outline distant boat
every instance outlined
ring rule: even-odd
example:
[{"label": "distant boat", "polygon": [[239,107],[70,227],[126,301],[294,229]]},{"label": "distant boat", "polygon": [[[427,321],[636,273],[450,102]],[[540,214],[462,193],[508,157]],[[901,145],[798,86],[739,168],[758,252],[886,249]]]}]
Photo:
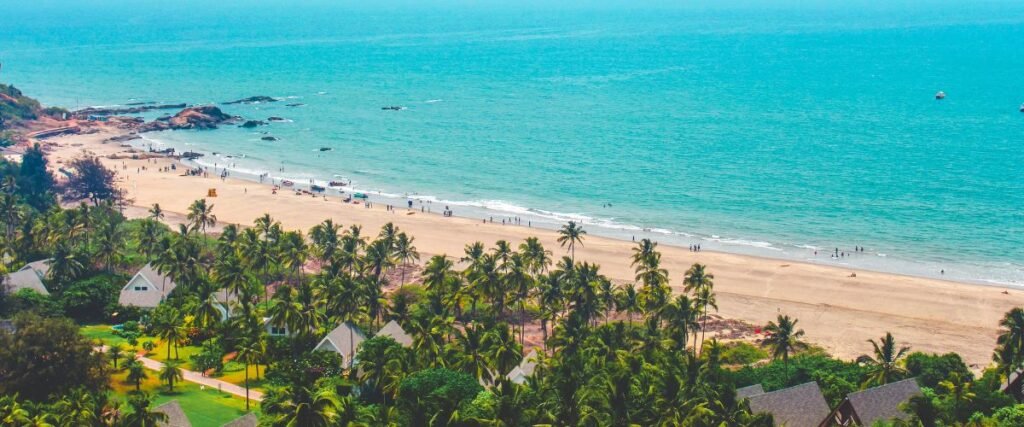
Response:
[{"label": "distant boat", "polygon": [[369,198],[366,194],[362,193],[355,193],[354,196],[355,198],[362,199],[367,199]]},{"label": "distant boat", "polygon": [[325,191],[325,187],[318,185],[311,185],[311,190],[315,192],[321,192]]},{"label": "distant boat", "polygon": [[283,180],[282,183],[283,186],[290,187],[294,185],[294,184],[292,181],[288,180]]},{"label": "distant boat", "polygon": [[343,187],[347,185],[345,182],[339,181],[330,181],[329,184],[330,187]]},{"label": "distant boat", "polygon": [[937,100],[941,100],[945,99],[946,95],[943,91],[940,91],[936,93],[935,98]]}]

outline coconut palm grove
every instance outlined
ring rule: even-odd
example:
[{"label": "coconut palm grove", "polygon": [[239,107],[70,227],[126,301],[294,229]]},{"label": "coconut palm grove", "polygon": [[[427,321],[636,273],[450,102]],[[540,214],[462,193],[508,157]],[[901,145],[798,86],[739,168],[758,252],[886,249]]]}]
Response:
[{"label": "coconut palm grove", "polygon": [[[803,338],[802,322],[783,313],[767,325],[756,325],[758,339],[730,339],[717,327],[714,271],[696,263],[681,277],[668,277],[655,242],[639,240],[630,260],[636,272],[635,282],[615,283],[602,275],[601,267],[578,258],[575,249],[588,244],[584,226],[571,222],[561,230],[560,247],[543,247],[536,238],[521,242],[467,242],[464,253],[420,257],[415,239],[390,223],[378,231],[326,220],[308,230],[288,230],[267,214],[246,225],[218,223],[214,200],[195,200],[182,225],[168,219],[161,206],[152,206],[148,218],[127,220],[121,211],[125,203],[113,182],[114,173],[92,158],[79,159],[73,173],[58,186],[38,145],[19,162],[0,162],[3,272],[6,281],[0,300],[0,424],[7,426],[132,426],[181,425],[182,413],[192,425],[347,426],[677,426],[744,426],[803,425],[812,405],[819,425],[1024,426],[1018,370],[1024,360],[1024,309],[1006,313],[990,366],[966,366],[957,354],[925,354],[904,346],[886,330],[864,345],[863,357],[840,361]],[[41,266],[42,289],[19,285],[19,273]],[[869,421],[862,397],[869,395],[891,408]],[[160,289],[152,304],[124,296]],[[911,390],[896,401],[881,398],[898,387]],[[785,404],[798,404],[794,415]]]}]

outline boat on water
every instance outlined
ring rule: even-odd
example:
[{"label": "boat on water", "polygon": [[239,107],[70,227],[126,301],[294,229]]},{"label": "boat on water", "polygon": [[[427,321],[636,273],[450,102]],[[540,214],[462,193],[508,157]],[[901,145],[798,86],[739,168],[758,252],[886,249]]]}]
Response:
[{"label": "boat on water", "polygon": [[1019,108],[1019,110],[1020,112],[1024,113],[1024,103],[1022,103]]},{"label": "boat on water", "polygon": [[327,189],[324,187],[319,185],[315,185],[315,184],[310,186],[311,190],[315,192],[323,192]]},{"label": "boat on water", "polygon": [[937,100],[942,100],[946,98],[946,94],[942,91],[940,91],[936,93],[935,98]]},{"label": "boat on water", "polygon": [[367,195],[363,193],[355,193],[353,197],[359,199],[367,199],[369,198],[368,195]]},{"label": "boat on water", "polygon": [[290,187],[294,185],[294,182],[293,182],[289,180],[283,180],[282,183],[283,186]]},{"label": "boat on water", "polygon": [[330,181],[328,184],[328,186],[333,187],[343,187],[347,185],[347,183],[342,181]]}]

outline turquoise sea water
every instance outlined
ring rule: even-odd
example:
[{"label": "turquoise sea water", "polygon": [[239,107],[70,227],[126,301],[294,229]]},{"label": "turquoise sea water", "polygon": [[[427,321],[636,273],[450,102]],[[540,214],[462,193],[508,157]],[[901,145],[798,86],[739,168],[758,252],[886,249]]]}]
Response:
[{"label": "turquoise sea water", "polygon": [[[212,103],[260,94],[288,99],[274,104],[222,106],[228,112],[249,118],[284,117],[290,120],[253,131],[229,127],[215,131],[148,134],[146,143],[210,152],[202,161],[299,181],[346,178],[358,189],[378,191],[400,204],[409,193],[439,211],[449,204],[458,216],[519,216],[537,226],[553,227],[569,219],[583,220],[592,233],[624,238],[650,237],[668,243],[920,275],[1024,286],[1024,112],[1024,4],[1009,2],[964,6],[933,3],[888,8],[756,7],[662,9],[626,7],[577,8],[507,7],[450,4],[433,8],[404,5],[354,8],[326,3],[285,7],[253,3],[199,7],[191,2],[123,4],[97,1],[73,4],[6,5],[0,23],[0,78],[51,104],[78,107],[146,101]],[[833,261],[827,254],[835,248],[849,252],[857,244],[867,252]],[[941,103],[932,97],[941,89],[949,95]],[[401,112],[380,110],[387,105],[406,106]],[[265,131],[281,141],[260,141]]]}]

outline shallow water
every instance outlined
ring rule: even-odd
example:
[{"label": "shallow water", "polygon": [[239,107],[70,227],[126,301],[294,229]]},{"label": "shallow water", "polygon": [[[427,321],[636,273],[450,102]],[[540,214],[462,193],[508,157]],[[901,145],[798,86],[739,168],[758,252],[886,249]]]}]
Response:
[{"label": "shallow water", "polygon": [[[1017,109],[1024,100],[1024,5],[998,2],[966,10],[941,4],[888,10],[821,9],[809,10],[509,10],[479,7],[371,10],[312,4],[301,8],[215,6],[190,9],[190,2],[117,8],[101,1],[86,5],[8,6],[0,30],[0,78],[51,104],[79,107],[144,101],[210,103],[263,94],[284,99],[272,104],[222,106],[230,113],[260,120],[279,115],[289,120],[252,130],[226,127],[216,131],[148,134],[150,142],[207,152],[204,162],[301,181],[351,179],[355,188],[390,194],[397,205],[408,194],[454,208],[456,216],[519,216],[537,226],[552,227],[569,219],[583,220],[591,232],[629,239],[647,236],[676,244],[921,275],[976,282],[1024,285],[1024,114]],[[851,250],[864,245],[866,253],[834,260],[826,253]],[[941,103],[932,97],[940,89],[949,95]],[[406,107],[401,112],[380,109],[393,104]],[[262,141],[263,132],[281,141]]]}]

